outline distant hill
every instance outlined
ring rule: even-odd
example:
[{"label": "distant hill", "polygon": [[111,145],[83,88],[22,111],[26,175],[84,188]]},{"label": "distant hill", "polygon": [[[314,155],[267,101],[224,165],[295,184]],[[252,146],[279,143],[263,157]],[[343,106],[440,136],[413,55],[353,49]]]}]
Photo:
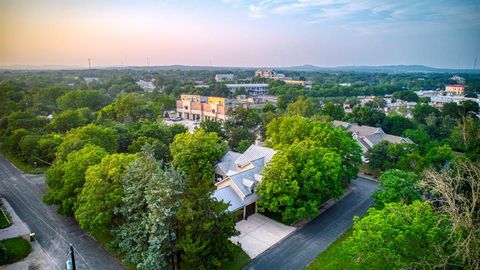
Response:
[{"label": "distant hill", "polygon": [[[281,71],[295,71],[318,72],[364,72],[387,73],[480,73],[480,69],[459,69],[437,68],[421,65],[395,65],[373,66],[349,66],[327,67],[321,67],[313,65],[303,65],[301,66],[279,67],[265,67]],[[161,70],[216,70],[220,71],[235,70],[254,70],[259,67],[232,67],[210,66],[199,66],[177,65],[166,65],[164,66],[121,66],[99,67],[95,67],[95,69],[117,70],[148,70],[152,71]],[[11,70],[83,70],[87,69],[86,67],[76,66],[50,66],[46,65],[42,66],[18,65],[12,66],[0,66],[0,69]]]},{"label": "distant hill", "polygon": [[370,72],[395,73],[480,73],[480,70],[468,69],[457,69],[437,68],[421,65],[395,65],[373,66],[350,66],[328,67],[320,67],[312,65],[304,65],[302,66],[295,66],[291,67],[277,68],[278,70],[303,71],[318,72],[325,71],[329,71]]}]

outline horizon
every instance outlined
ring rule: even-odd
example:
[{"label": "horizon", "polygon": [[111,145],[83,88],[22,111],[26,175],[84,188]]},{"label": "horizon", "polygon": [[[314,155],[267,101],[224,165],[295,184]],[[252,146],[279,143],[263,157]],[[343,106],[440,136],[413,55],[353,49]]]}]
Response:
[{"label": "horizon", "polygon": [[480,55],[480,4],[475,1],[404,1],[396,3],[378,0],[355,1],[345,0],[338,1],[322,0],[257,1],[247,0],[164,2],[158,3],[151,0],[143,0],[132,3],[127,1],[49,1],[5,0],[0,3],[0,32],[4,38],[0,45],[0,66],[43,66],[88,67],[88,58],[94,68],[169,66],[173,65],[252,68],[259,67],[287,67],[307,65],[330,68],[351,66],[421,65],[443,69],[475,69],[475,61]]}]

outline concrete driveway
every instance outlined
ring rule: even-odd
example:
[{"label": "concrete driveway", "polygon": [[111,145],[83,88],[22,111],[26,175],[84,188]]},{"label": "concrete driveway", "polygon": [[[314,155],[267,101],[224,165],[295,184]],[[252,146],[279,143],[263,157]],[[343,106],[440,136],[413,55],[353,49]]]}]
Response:
[{"label": "concrete driveway", "polygon": [[260,214],[256,213],[250,216],[249,216],[247,220],[242,220],[236,224],[236,228],[241,234],[238,236],[230,238],[233,243],[240,243],[243,250],[253,259],[287,236],[297,229],[280,223]]},{"label": "concrete driveway", "polygon": [[354,216],[362,216],[372,204],[372,199],[371,195],[377,187],[377,182],[359,177],[349,185],[352,190],[352,192],[344,198],[300,229],[291,234],[282,241],[256,258],[244,269],[249,270],[292,270],[303,269],[323,251],[336,239],[352,226]]}]

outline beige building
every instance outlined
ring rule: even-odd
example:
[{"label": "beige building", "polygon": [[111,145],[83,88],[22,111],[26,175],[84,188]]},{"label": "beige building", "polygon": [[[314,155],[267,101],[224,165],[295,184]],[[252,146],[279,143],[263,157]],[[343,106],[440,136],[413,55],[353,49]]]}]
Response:
[{"label": "beige building", "polygon": [[176,105],[177,115],[183,119],[196,120],[202,121],[205,120],[211,120],[219,122],[224,122],[227,118],[227,112],[230,103],[228,99],[221,97],[208,97],[197,95],[189,95],[185,94],[181,96],[180,100],[177,100]]},{"label": "beige building", "polygon": [[464,93],[465,85],[447,85],[445,88],[445,92],[448,94],[452,95],[456,95],[460,96],[464,95]]}]

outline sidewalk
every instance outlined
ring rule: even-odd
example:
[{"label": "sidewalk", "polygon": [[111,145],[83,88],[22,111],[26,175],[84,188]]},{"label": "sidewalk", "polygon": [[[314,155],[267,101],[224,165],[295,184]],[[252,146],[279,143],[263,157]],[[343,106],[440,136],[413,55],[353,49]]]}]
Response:
[{"label": "sidewalk", "polygon": [[16,237],[21,236],[27,240],[29,240],[30,230],[26,224],[17,216],[15,212],[7,201],[3,198],[1,198],[3,205],[4,208],[8,214],[12,223],[12,225],[6,228],[2,229],[0,229],[0,240],[12,238]]}]

